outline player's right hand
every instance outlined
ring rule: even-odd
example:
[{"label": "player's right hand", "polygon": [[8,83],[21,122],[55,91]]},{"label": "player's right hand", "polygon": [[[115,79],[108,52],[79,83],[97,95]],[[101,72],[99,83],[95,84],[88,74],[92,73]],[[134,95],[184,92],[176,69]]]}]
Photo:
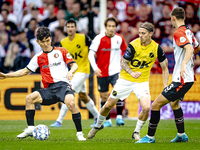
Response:
[{"label": "player's right hand", "polygon": [[101,71],[99,68],[94,71],[94,72],[97,76],[98,77],[102,76]]},{"label": "player's right hand", "polygon": [[0,72],[0,79],[5,79],[6,77],[4,73]]},{"label": "player's right hand", "polygon": [[131,76],[136,79],[140,77],[141,76],[141,72],[133,72],[132,71]]}]

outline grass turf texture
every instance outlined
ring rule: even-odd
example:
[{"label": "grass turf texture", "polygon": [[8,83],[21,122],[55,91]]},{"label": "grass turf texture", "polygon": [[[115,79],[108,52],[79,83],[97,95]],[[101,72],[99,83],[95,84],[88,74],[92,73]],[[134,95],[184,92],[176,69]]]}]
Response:
[{"label": "grass turf texture", "polygon": [[[94,150],[101,149],[101,150],[116,149],[122,150],[123,149],[127,150],[130,149],[140,149],[157,150],[164,149],[168,150],[172,149],[181,150],[188,150],[186,149],[195,150],[200,150],[200,120],[185,120],[185,126],[186,132],[189,138],[189,142],[183,143],[169,143],[175,137],[177,133],[175,125],[174,120],[161,120],[158,126],[155,138],[157,143],[149,144],[136,144],[132,137],[132,133],[135,128],[136,120],[125,120],[125,126],[121,127],[116,127],[116,120],[112,119],[113,127],[104,128],[104,129],[98,132],[94,138],[86,141],[78,141],[76,137],[76,131],[72,120],[65,120],[63,123],[61,128],[56,128],[50,127],[50,124],[54,123],[54,121],[35,121],[35,125],[44,124],[48,126],[50,130],[50,137],[44,141],[40,141],[36,140],[32,137],[28,137],[24,139],[18,139],[16,136],[21,133],[23,129],[27,128],[26,121],[8,121],[0,120],[0,150],[20,150],[25,150],[29,149],[33,150],[38,149],[52,150],[67,149],[77,149],[81,150],[85,149],[89,150],[90,149]],[[86,138],[90,129],[90,125],[93,124],[93,119],[87,120],[82,120],[83,134],[84,132]],[[147,122],[141,131],[141,137],[146,136],[148,123]]]}]

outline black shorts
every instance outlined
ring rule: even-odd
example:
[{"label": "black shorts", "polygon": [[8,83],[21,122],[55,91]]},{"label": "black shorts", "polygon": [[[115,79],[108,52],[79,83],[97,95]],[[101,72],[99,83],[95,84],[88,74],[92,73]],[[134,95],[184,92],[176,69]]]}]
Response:
[{"label": "black shorts", "polygon": [[118,73],[111,76],[105,77],[97,77],[98,85],[98,90],[101,92],[107,92],[109,88],[109,82],[113,87],[115,85],[118,78],[119,78],[119,74]]},{"label": "black shorts", "polygon": [[195,83],[193,82],[183,83],[185,84],[178,82],[172,82],[171,84],[162,91],[162,95],[170,101],[175,101],[179,99],[179,100],[183,100],[184,96],[187,92],[192,86]]},{"label": "black shorts", "polygon": [[71,88],[71,86],[67,83],[63,81],[61,81],[59,82],[50,84],[46,89],[41,89],[37,91],[39,92],[41,96],[43,101],[42,101],[41,105],[49,105],[54,104],[58,102],[63,102],[64,104],[65,96],[69,94],[73,94],[74,96],[74,93]]}]

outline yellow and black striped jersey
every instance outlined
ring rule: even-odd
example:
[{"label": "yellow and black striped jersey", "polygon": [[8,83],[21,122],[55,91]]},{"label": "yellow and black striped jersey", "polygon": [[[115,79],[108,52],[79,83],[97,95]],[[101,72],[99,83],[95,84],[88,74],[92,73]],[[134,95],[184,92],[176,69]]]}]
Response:
[{"label": "yellow and black striped jersey", "polygon": [[152,40],[150,44],[146,46],[142,46],[141,43],[140,38],[138,38],[129,43],[129,44],[123,57],[125,59],[130,61],[129,64],[129,66],[133,72],[141,72],[141,76],[140,77],[136,79],[134,78],[128,73],[123,69],[121,70],[120,74],[120,78],[134,82],[138,82],[139,83],[144,82],[148,82],[149,80],[150,71],[157,57],[160,63],[161,62],[165,60],[166,58],[165,54],[160,46],[153,40]]},{"label": "yellow and black striped jersey", "polygon": [[69,53],[70,53],[77,64],[78,66],[78,70],[75,72],[78,72],[90,74],[90,65],[88,57],[88,51],[89,51],[88,47],[89,47],[91,43],[91,39],[87,36],[85,34],[81,34],[77,33],[76,34],[73,40],[71,41],[70,42],[69,37],[67,37],[61,40],[61,46],[67,49]]}]

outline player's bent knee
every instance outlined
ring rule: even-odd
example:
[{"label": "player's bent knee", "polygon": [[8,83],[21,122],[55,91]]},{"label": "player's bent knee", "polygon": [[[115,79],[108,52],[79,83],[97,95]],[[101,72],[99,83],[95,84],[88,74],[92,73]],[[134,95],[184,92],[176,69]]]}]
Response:
[{"label": "player's bent knee", "polygon": [[150,110],[150,107],[146,107],[144,108],[143,108],[142,112],[143,110],[143,112],[148,114]]},{"label": "player's bent knee", "polygon": [[27,95],[26,98],[26,105],[32,104],[33,102],[33,100],[30,95]]},{"label": "player's bent knee", "polygon": [[79,93],[79,97],[81,100],[82,101],[85,103],[89,102],[90,99],[88,97],[86,93]]}]

